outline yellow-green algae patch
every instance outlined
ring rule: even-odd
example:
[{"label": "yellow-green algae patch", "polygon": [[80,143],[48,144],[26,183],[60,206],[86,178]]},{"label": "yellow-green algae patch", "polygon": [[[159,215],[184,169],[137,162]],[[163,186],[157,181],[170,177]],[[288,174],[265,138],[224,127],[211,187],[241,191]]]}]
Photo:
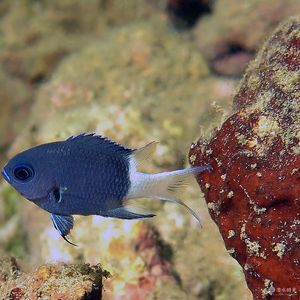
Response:
[{"label": "yellow-green algae patch", "polygon": [[[251,62],[245,75],[239,87],[247,88],[249,92],[249,99],[255,98],[255,101],[249,101],[239,115],[246,118],[251,114],[259,116],[253,125],[252,130],[248,134],[236,132],[237,139],[241,145],[246,144],[260,156],[265,156],[274,142],[280,139],[286,149],[290,148],[291,144],[295,143],[295,137],[299,142],[300,123],[299,119],[300,109],[300,105],[298,100],[300,97],[300,91],[298,87],[300,75],[299,66],[290,67],[279,57],[288,57],[294,53],[293,47],[287,49],[280,44],[280,40],[272,39],[273,45],[271,48],[267,42],[258,54],[255,60]],[[299,34],[297,26],[288,31],[289,21],[282,25],[282,31],[286,32],[285,41],[294,41],[299,38]],[[274,63],[269,66],[264,69],[263,62],[271,60]],[[299,154],[299,144],[292,147],[294,154]],[[289,102],[284,100],[288,98]],[[256,72],[259,68],[260,72]]]}]

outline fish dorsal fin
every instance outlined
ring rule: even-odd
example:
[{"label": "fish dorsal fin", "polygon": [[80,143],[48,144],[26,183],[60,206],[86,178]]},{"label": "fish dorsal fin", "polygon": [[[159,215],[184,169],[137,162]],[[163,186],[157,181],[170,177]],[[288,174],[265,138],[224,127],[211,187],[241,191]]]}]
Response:
[{"label": "fish dorsal fin", "polygon": [[136,169],[140,169],[151,156],[152,158],[152,156],[156,149],[158,142],[154,141],[153,141],[148,144],[144,146],[133,151],[132,155],[134,164],[136,168]]},{"label": "fish dorsal fin", "polygon": [[66,239],[66,237],[70,232],[73,227],[74,223],[74,221],[73,216],[69,215],[63,215],[51,214],[51,219],[55,228],[64,239],[69,243],[75,246],[78,246],[74,244]]},{"label": "fish dorsal fin", "polygon": [[75,136],[70,137],[65,141],[73,143],[77,145],[83,145],[83,146],[97,149],[101,149],[102,151],[119,152],[125,155],[129,155],[135,150],[133,150],[113,141],[107,138],[97,134],[93,133],[82,133]]}]

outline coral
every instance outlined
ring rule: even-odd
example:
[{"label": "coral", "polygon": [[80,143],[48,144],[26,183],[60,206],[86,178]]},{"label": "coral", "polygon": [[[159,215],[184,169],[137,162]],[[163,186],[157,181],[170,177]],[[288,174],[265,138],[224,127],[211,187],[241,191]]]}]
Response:
[{"label": "coral", "polygon": [[298,0],[289,0],[285,1],[279,0],[269,0],[265,1],[257,0],[242,1],[236,0],[216,0],[212,8],[213,13],[201,20],[195,29],[194,33],[197,44],[200,50],[210,62],[212,68],[217,74],[240,76],[244,71],[246,66],[267,36],[273,31],[277,24],[286,18],[300,11],[300,4]]},{"label": "coral", "polygon": [[237,93],[234,98],[234,111],[208,143],[201,139],[190,149],[190,158],[192,165],[212,164],[213,172],[200,175],[198,181],[206,199],[211,216],[218,226],[228,251],[243,267],[247,282],[255,299],[286,299],[290,297],[299,297],[300,282],[299,277],[299,263],[300,259],[299,246],[300,239],[299,182],[300,103],[299,69],[300,43],[300,17],[290,19],[279,27],[265,44],[247,70],[241,82]]},{"label": "coral", "polygon": [[14,258],[8,259],[9,258],[1,259],[0,282],[0,291],[1,299],[19,300],[26,299],[63,299],[73,300],[88,299],[102,299],[102,280],[110,275],[107,272],[102,270],[101,266],[97,265],[93,266],[86,264],[69,265],[61,264],[41,265],[34,271],[30,273],[25,273],[21,271]]}]

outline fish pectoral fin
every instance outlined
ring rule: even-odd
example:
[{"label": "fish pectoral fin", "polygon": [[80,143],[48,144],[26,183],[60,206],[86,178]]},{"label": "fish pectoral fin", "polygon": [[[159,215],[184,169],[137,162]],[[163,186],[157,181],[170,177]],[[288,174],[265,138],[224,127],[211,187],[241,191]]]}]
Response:
[{"label": "fish pectoral fin", "polygon": [[58,187],[54,187],[48,194],[48,197],[49,201],[56,202],[56,203],[60,203],[62,200],[63,189]]},{"label": "fish pectoral fin", "polygon": [[145,213],[147,212],[141,212],[141,210],[135,207],[131,206],[128,205],[128,206],[121,207],[110,210],[105,214],[106,217],[110,217],[122,219],[134,219],[147,218],[151,218],[155,216],[155,214]]},{"label": "fish pectoral fin", "polygon": [[155,152],[158,142],[153,141],[148,144],[142,147],[135,150],[134,151],[132,155],[133,160],[136,168],[137,169],[139,170],[147,161],[153,154]]},{"label": "fish pectoral fin", "polygon": [[51,214],[51,219],[55,228],[64,239],[66,241],[72,245],[76,246],[78,245],[74,244],[68,240],[67,240],[66,236],[71,232],[69,231],[73,228],[74,222],[74,220],[73,216],[69,215],[63,215]]}]

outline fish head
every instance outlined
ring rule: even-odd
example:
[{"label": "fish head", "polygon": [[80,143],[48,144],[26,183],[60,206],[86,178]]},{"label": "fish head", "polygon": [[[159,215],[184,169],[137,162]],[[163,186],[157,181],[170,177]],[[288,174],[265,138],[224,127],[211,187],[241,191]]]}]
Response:
[{"label": "fish head", "polygon": [[31,201],[35,202],[47,197],[48,193],[55,185],[55,174],[51,171],[52,167],[50,161],[53,165],[53,154],[45,149],[44,145],[32,148],[18,154],[7,163],[2,170],[2,175],[7,182],[12,186],[24,197]]}]

